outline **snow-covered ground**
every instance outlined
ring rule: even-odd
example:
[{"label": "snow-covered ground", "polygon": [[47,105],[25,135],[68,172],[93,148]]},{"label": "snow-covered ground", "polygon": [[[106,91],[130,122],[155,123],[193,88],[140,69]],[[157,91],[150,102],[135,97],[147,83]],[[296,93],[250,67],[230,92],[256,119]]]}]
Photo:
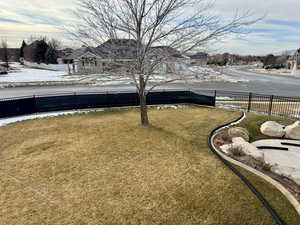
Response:
[{"label": "snow-covered ground", "polygon": [[[193,66],[189,66],[182,64],[176,72],[176,75],[171,74],[161,75],[156,74],[149,77],[149,81],[154,83],[172,80],[175,80],[175,82],[186,82],[190,83],[205,82],[229,82],[233,83],[242,82],[248,82],[248,80],[242,79],[237,78],[222,74],[214,69],[207,67]],[[98,86],[105,85],[119,85],[132,84],[132,78],[128,76],[104,75],[98,75],[98,77],[94,85]]]},{"label": "snow-covered ground", "polygon": [[26,61],[24,61],[24,64],[27,66],[36,67],[36,68],[52,70],[68,72],[68,65],[66,64],[45,64],[43,63],[39,64]]},{"label": "snow-covered ground", "polygon": [[104,81],[98,82],[94,84],[90,84],[93,86],[99,86],[114,85],[128,85],[132,83],[131,80],[125,80],[127,81],[122,80],[118,81],[119,80],[113,80],[109,81]]},{"label": "snow-covered ground", "polygon": [[78,113],[82,114],[83,113],[96,112],[94,111],[100,112],[98,111],[103,111],[103,109],[96,109],[92,110],[92,109],[90,110],[81,110],[77,111],[73,110],[68,111],[52,112],[35,114],[20,116],[8,118],[2,119],[0,119],[0,126],[3,126],[14,123],[27,120],[31,120],[41,118],[53,117],[65,115],[70,115]]},{"label": "snow-covered ground", "polygon": [[[100,74],[65,76],[68,72],[65,71],[65,65],[52,65],[29,63],[28,65],[36,67],[44,67],[47,69],[35,69],[20,65],[19,63],[12,63],[10,72],[6,75],[0,75],[0,83],[28,83],[55,82],[78,81],[85,79],[87,79],[91,82],[96,86],[111,85],[125,85],[132,84],[132,78],[127,76],[121,76],[105,74]],[[211,68],[206,67],[194,66],[190,66],[183,64],[178,69],[175,74],[170,74],[162,75],[156,74],[149,77],[149,82],[155,83],[172,80],[177,80],[174,82],[188,82],[192,83],[203,82],[229,82],[233,83],[242,82],[247,82],[247,80],[236,78],[226,75],[220,73]],[[58,70],[46,70],[49,69],[55,69],[54,66]]]},{"label": "snow-covered ground", "polygon": [[18,63],[12,63],[13,64],[10,64],[11,68],[10,72],[6,75],[0,75],[0,83],[14,83],[39,82],[60,81],[68,81],[79,80],[79,78],[70,77],[68,76],[63,76],[67,74],[65,71],[53,71],[41,69],[35,69],[27,68],[23,66]]}]

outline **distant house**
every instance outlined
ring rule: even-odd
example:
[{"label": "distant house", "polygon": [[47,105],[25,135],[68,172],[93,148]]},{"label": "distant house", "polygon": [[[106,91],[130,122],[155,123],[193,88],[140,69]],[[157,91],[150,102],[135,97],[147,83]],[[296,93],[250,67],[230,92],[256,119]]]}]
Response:
[{"label": "distant house", "polygon": [[294,55],[288,57],[286,64],[286,68],[290,70],[296,69],[299,70],[300,68],[300,58],[298,54],[294,54]]},{"label": "distant house", "polygon": [[189,56],[191,59],[191,64],[199,66],[203,66],[207,65],[208,61],[208,54],[203,52],[198,52],[198,53],[190,55]]},{"label": "distant house", "polygon": [[[20,49],[18,48],[7,48],[8,61],[11,62],[19,62],[20,58]],[[3,51],[4,53],[4,49],[2,48],[0,48],[0,61],[5,61]]]},{"label": "distant house", "polygon": [[150,53],[150,61],[152,57],[154,60],[155,58],[162,59],[162,63],[159,63],[156,68],[154,72],[159,73],[170,73],[175,72],[181,70],[182,63],[183,64],[190,64],[190,57],[186,56],[182,54],[176,49],[169,46],[156,46],[151,48]]},{"label": "distant house", "polygon": [[136,59],[136,52],[137,46],[135,41],[130,39],[112,39],[107,41],[101,45],[95,48],[93,47],[86,47],[84,46],[74,51],[69,55],[62,60],[68,63],[73,65],[71,69],[72,73],[85,74],[97,73],[101,73],[108,69],[109,62],[113,61],[111,60],[122,62],[129,62]]},{"label": "distant house", "polygon": [[69,64],[69,68],[70,73],[81,74],[85,74],[98,73],[103,72],[102,59],[100,55],[96,50],[95,48],[91,47],[82,47],[80,48],[75,50],[69,55],[62,59],[65,63]]},{"label": "distant house", "polygon": [[[129,63],[137,59],[137,41],[130,39],[110,39],[99,46],[95,48],[83,46],[64,58],[63,57],[63,61],[71,65],[69,67],[71,73],[84,74],[100,73],[111,70],[113,64],[110,62],[114,61],[114,64],[118,64],[121,65],[125,63]],[[170,57],[167,59],[171,62],[175,62],[177,58],[178,59],[187,59],[183,56],[175,49],[170,47],[164,46],[152,47],[149,56],[149,60],[154,60],[155,54],[160,56],[164,55]],[[159,70],[171,71],[168,65],[161,65]]]},{"label": "distant house", "polygon": [[70,48],[64,48],[66,49],[62,49],[57,51],[58,59],[57,58],[58,64],[67,64],[67,61],[64,59],[73,53],[74,51],[74,49]]}]

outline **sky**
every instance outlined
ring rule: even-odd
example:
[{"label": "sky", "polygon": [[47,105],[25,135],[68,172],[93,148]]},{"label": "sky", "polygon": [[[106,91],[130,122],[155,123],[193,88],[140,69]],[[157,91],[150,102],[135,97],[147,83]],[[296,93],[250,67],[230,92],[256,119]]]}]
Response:
[{"label": "sky", "polygon": [[[250,54],[255,55],[263,55],[271,53],[275,53],[287,50],[294,50],[300,48],[300,0],[215,0],[213,12],[226,20],[231,18],[238,9],[241,12],[249,10],[257,17],[265,16],[262,20],[247,28],[247,34],[242,36],[233,36],[227,37],[221,42],[214,43],[206,47],[207,51],[213,53],[221,53],[226,52],[244,55]],[[79,21],[74,17],[73,11],[77,8],[77,0],[9,0],[0,2],[0,39],[7,40],[10,47],[19,47],[23,39],[27,39],[31,36],[44,36],[56,38],[63,41],[66,46],[76,47],[76,43],[69,41],[66,32],[62,27],[67,27],[71,24],[75,24]]]}]

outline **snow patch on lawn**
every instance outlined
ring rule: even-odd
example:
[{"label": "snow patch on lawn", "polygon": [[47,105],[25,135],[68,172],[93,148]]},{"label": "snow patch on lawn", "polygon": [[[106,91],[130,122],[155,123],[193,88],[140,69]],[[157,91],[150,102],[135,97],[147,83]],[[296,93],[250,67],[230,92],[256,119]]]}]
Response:
[{"label": "snow patch on lawn", "polygon": [[0,119],[0,126],[4,126],[10,124],[22,121],[29,120],[37,119],[42,118],[55,117],[65,115],[79,114],[92,112],[95,111],[103,111],[102,109],[98,109],[96,110],[85,110],[73,111],[75,110],[68,111],[52,112],[35,114],[20,116],[8,118],[2,119]]},{"label": "snow patch on lawn", "polygon": [[229,105],[217,104],[216,107],[224,109],[242,109],[242,107],[235,105]]},{"label": "snow patch on lawn", "polygon": [[127,85],[131,84],[131,81],[107,81],[103,82],[98,82],[94,84],[91,84],[91,86],[99,86],[114,85]]},{"label": "snow patch on lawn", "polygon": [[[174,80],[173,83],[186,82],[194,83],[201,82],[228,82],[233,83],[244,82],[248,82],[248,80],[237,78],[222,74],[214,69],[196,66],[189,67],[185,66],[183,70],[177,71],[177,74],[155,75],[150,75],[148,81],[155,83],[164,82]],[[133,83],[131,77],[127,76],[123,76],[101,75],[102,76],[96,79],[97,83],[93,85],[99,86],[104,85],[120,85],[129,84]]]},{"label": "snow patch on lawn", "polygon": [[24,61],[24,64],[27,66],[36,67],[36,68],[52,70],[68,72],[68,65],[66,64],[45,64],[43,63],[39,64],[26,61]]},{"label": "snow patch on lawn", "polygon": [[0,83],[18,83],[25,82],[23,83],[34,82],[41,82],[60,81],[70,81],[81,80],[78,78],[63,76],[67,73],[63,71],[52,71],[39,69],[35,69],[27,68],[17,63],[13,63],[12,65],[11,63],[11,68],[10,72],[6,75],[0,75]]},{"label": "snow patch on lawn", "polygon": [[225,97],[219,96],[215,98],[217,99],[215,100],[233,100],[233,99],[229,97]]}]

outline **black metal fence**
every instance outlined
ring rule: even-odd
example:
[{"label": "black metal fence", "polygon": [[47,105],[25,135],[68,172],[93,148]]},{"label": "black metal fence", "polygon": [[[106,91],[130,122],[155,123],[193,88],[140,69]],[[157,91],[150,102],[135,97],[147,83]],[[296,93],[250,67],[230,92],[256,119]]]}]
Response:
[{"label": "black metal fence", "polygon": [[300,97],[286,97],[274,95],[266,95],[254,93],[235,92],[221,91],[215,91],[216,103],[216,107],[228,108],[232,108],[239,109],[250,112],[255,112],[262,113],[268,115],[280,116],[284,117],[295,118],[300,118]]},{"label": "black metal fence", "polygon": [[[95,108],[120,107],[125,106],[138,106],[139,102],[138,93],[119,93],[68,93],[56,95],[38,96],[28,96],[16,98],[0,99],[0,118],[43,112],[78,109]],[[190,91],[169,91],[163,92],[152,92],[147,95],[147,104],[151,105],[168,104],[173,104],[190,103],[209,106],[215,106],[215,96],[208,96],[194,93]]]}]

